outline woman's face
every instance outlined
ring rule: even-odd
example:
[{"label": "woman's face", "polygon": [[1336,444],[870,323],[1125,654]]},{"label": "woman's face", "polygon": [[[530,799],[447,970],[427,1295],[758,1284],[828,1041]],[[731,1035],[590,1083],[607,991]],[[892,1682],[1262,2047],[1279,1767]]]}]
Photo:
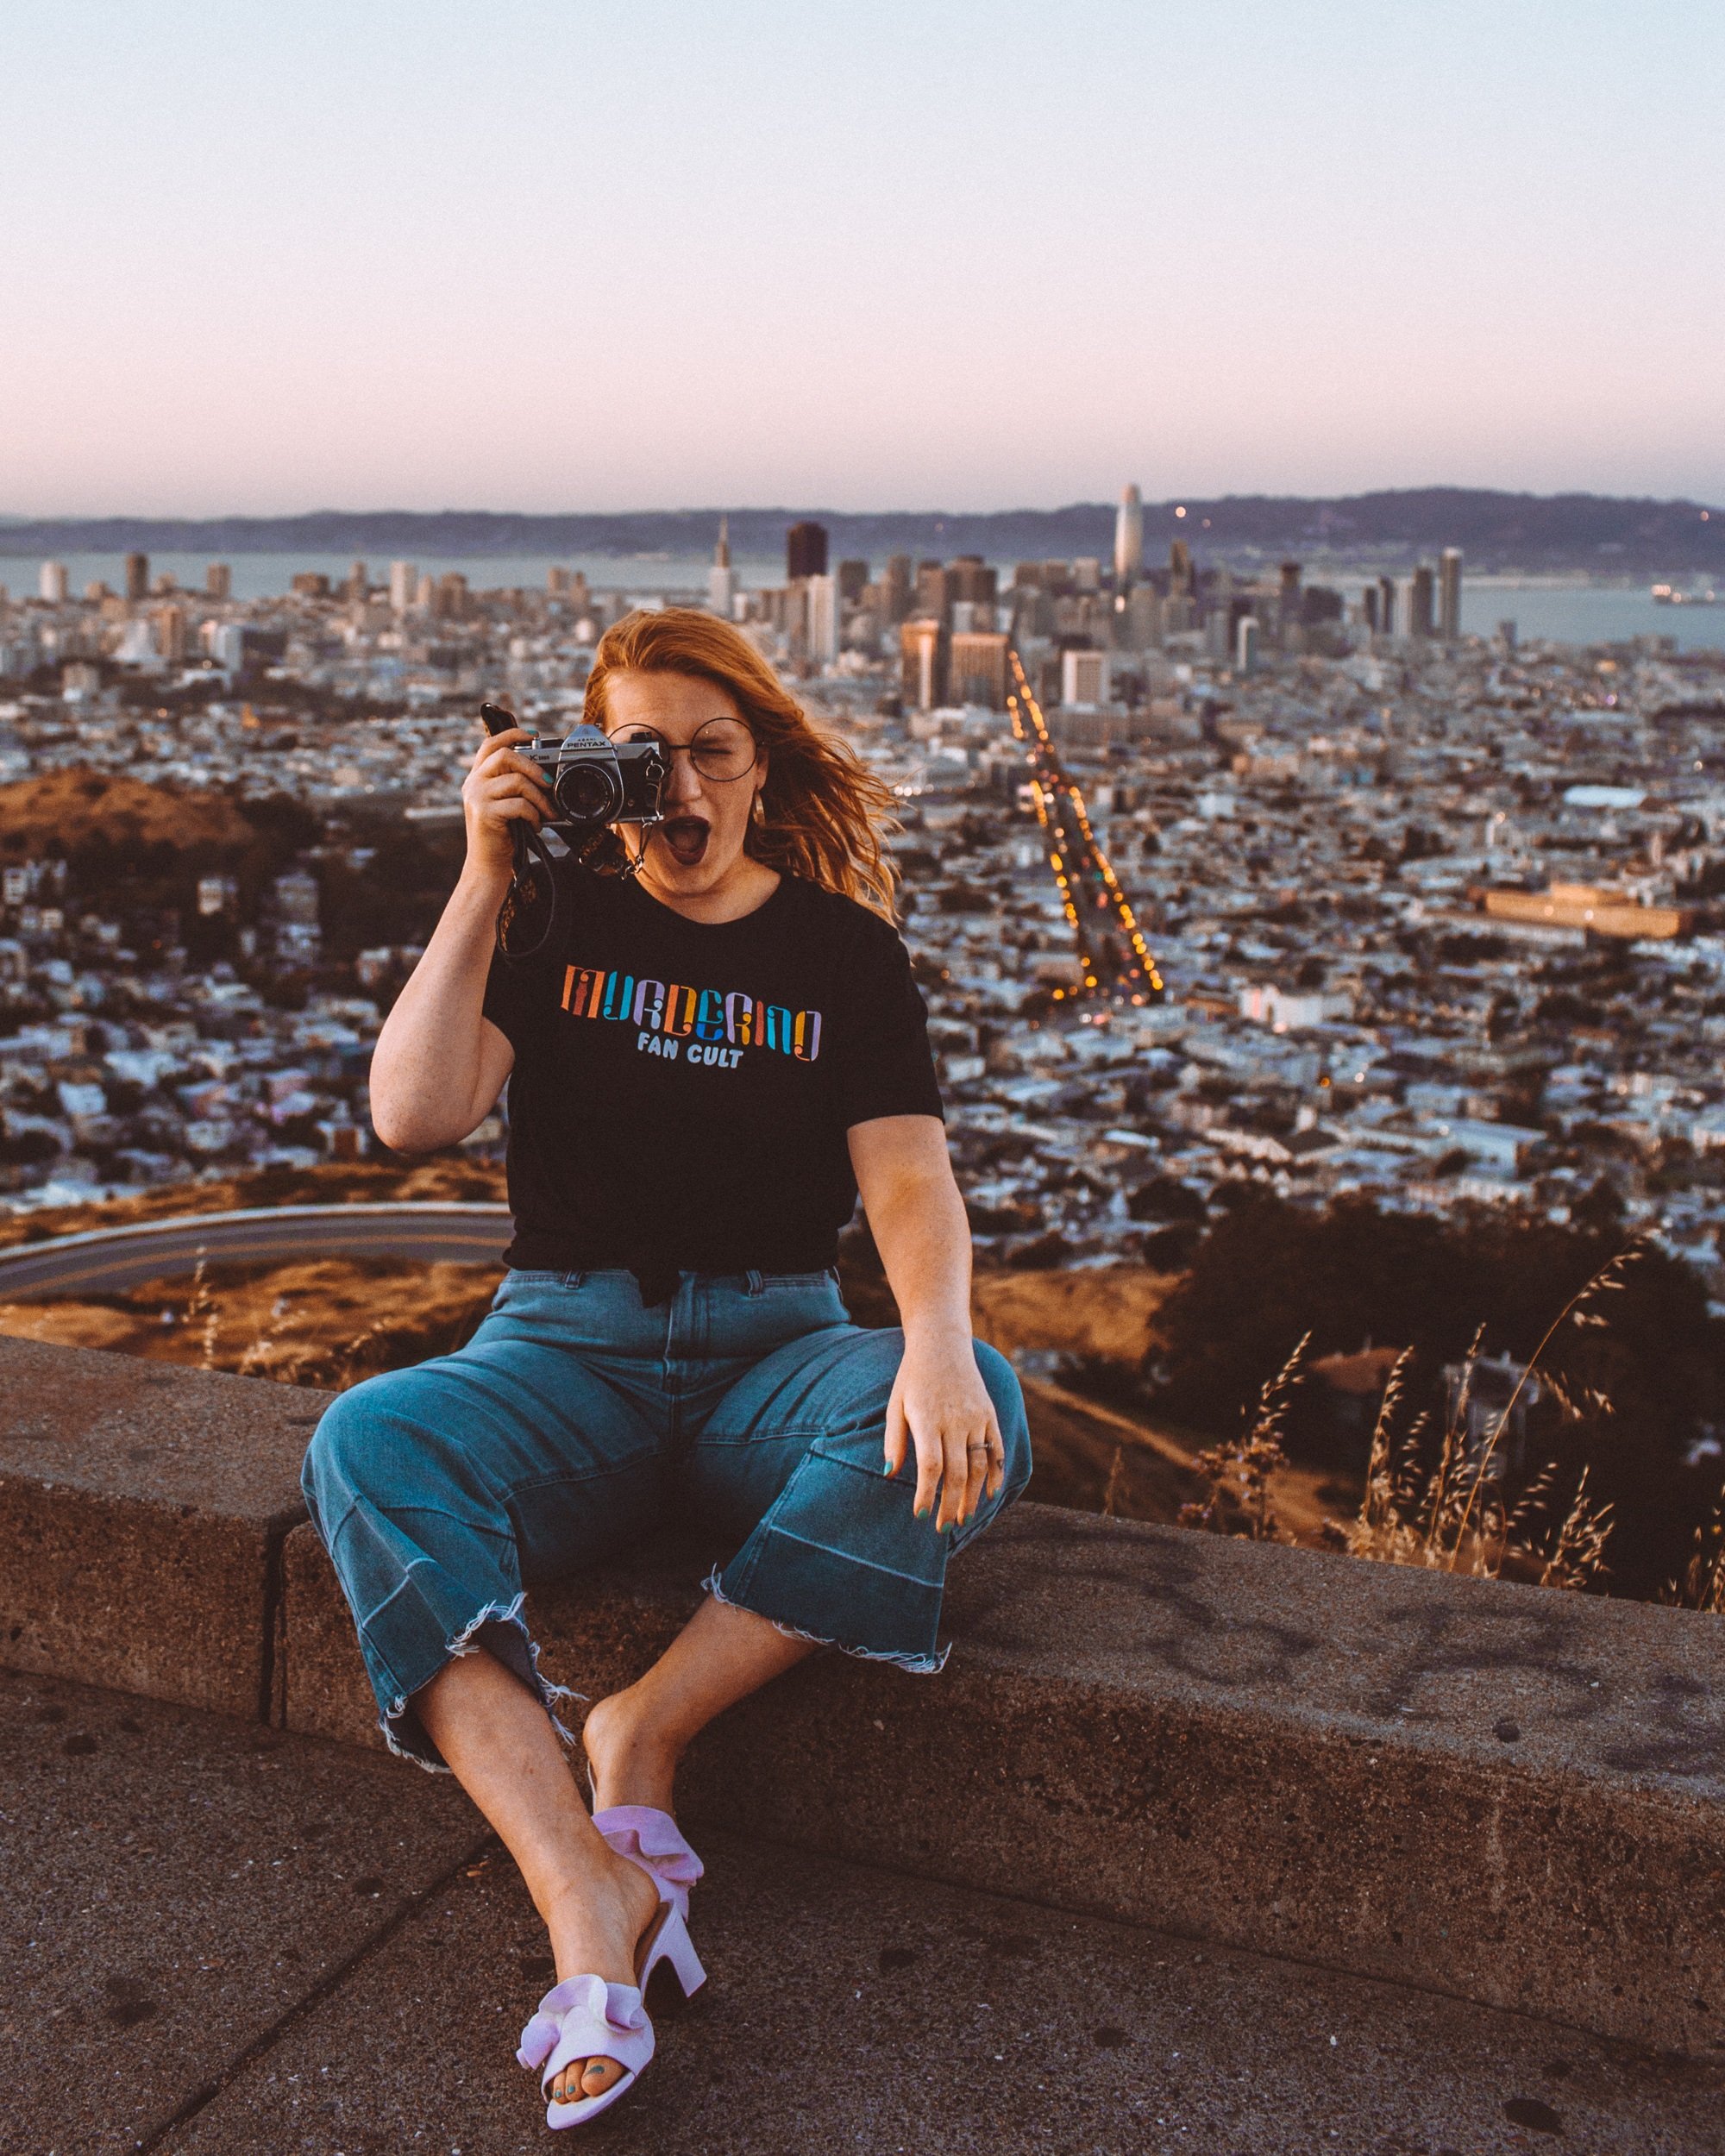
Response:
[{"label": "woman's face", "polygon": [[[767,776],[766,754],[758,749],[730,692],[698,676],[622,670],[606,683],[606,732],[614,741],[654,734],[673,754],[661,798],[665,820],[649,830],[642,872],[644,882],[676,899],[709,898],[745,869],[744,844],[755,799]],[[622,826],[634,851],[642,826]]]}]

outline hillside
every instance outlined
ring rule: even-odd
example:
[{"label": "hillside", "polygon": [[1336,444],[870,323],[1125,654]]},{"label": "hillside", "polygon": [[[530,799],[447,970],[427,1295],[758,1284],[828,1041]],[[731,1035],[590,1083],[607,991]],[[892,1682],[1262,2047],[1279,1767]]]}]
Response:
[{"label": "hillside", "polygon": [[121,775],[70,767],[0,786],[0,852],[13,858],[32,858],[53,851],[72,855],[94,844],[133,849],[166,846],[181,851],[205,846],[222,852],[243,850],[255,840],[254,828],[235,805],[223,796],[208,792],[179,791]]}]

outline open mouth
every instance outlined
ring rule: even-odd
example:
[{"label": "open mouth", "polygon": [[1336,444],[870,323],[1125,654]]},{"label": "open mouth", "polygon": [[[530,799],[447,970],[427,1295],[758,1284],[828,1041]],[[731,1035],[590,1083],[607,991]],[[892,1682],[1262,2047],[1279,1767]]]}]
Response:
[{"label": "open mouth", "polygon": [[706,849],[711,830],[704,818],[680,814],[668,818],[659,826],[658,834],[676,862],[685,867],[699,864]]}]

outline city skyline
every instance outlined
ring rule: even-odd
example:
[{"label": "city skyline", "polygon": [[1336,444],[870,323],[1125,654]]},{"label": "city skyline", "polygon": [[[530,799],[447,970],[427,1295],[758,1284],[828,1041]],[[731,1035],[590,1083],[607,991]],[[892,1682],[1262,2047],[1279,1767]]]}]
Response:
[{"label": "city skyline", "polygon": [[1338,0],[1296,10],[1101,6],[1070,21],[1019,5],[873,10],[866,26],[775,4],[709,14],[664,0],[616,22],[596,9],[506,0],[480,24],[447,3],[354,16],[317,0],[285,18],[167,0],[135,11],[25,7],[14,26],[0,101],[0,188],[10,283],[29,311],[0,363],[15,431],[0,505],[8,515],[283,513],[324,503],[502,501],[525,510],[670,500],[1008,504],[1114,498],[1127,473],[1146,493],[1355,491],[1429,482],[1720,498],[1725,492],[1725,397],[1715,363],[1724,282],[1708,161],[1725,24],[1700,16],[1635,19],[1605,5],[1493,10],[1460,1],[1406,20]]}]

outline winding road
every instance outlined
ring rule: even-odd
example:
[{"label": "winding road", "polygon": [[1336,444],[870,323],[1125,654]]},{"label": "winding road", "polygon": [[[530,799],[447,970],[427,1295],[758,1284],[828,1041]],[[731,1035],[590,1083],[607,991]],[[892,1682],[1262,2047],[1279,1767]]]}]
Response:
[{"label": "winding road", "polygon": [[499,1265],[511,1232],[508,1207],[497,1204],[404,1203],[295,1206],[185,1216],[66,1236],[0,1251],[0,1301],[122,1291],[146,1281],[191,1273],[201,1258],[212,1263],[275,1262],[321,1257],[390,1257],[418,1260]]}]

